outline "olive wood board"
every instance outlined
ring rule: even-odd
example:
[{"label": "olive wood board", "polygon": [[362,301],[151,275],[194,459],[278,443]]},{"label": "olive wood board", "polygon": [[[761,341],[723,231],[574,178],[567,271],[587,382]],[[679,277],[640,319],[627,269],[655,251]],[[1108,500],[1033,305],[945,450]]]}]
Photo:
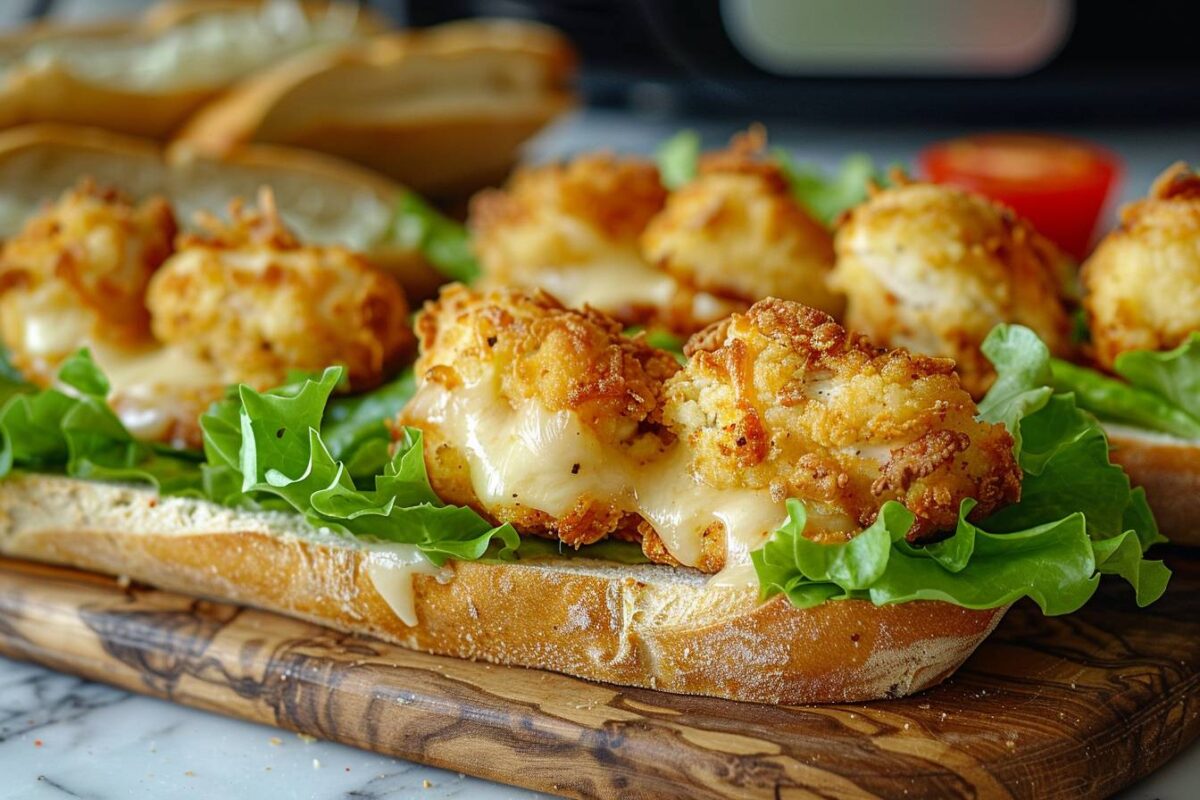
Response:
[{"label": "olive wood board", "polygon": [[167,593],[77,571],[0,559],[0,653],[154,696],[492,780],[570,797],[739,798],[863,797],[1086,798],[1107,796],[1157,768],[1200,734],[1200,556],[1176,550],[1167,559],[1177,573],[1164,599],[1138,611],[1127,587],[1106,582],[1089,606],[1073,615],[1046,619],[1031,604],[1018,604],[954,678],[911,698],[847,705],[774,707],[597,684],[543,671],[483,664],[416,653],[366,637],[352,636],[270,613]]}]

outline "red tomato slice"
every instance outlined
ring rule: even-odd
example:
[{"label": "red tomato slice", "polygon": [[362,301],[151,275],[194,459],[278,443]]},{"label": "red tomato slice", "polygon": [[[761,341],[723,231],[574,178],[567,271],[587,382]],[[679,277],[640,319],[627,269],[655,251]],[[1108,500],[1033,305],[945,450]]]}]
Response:
[{"label": "red tomato slice", "polygon": [[935,182],[957,185],[990,197],[1008,205],[1031,222],[1035,228],[1077,259],[1082,259],[1087,253],[1100,215],[1120,173],[1120,160],[1112,153],[1086,142],[1057,136],[1024,134],[984,134],[938,143],[927,148],[920,154],[921,167],[927,178]]}]

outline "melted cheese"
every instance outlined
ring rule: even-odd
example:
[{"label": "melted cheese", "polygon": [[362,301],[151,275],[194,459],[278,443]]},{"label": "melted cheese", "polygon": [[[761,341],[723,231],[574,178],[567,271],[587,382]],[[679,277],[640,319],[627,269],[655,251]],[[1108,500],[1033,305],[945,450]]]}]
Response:
[{"label": "melted cheese", "polygon": [[585,304],[604,310],[617,310],[635,307],[656,307],[666,305],[677,291],[677,284],[669,274],[652,268],[635,255],[614,250],[611,254],[588,263],[546,268],[538,273],[537,280],[541,287],[570,307],[581,307]]},{"label": "melted cheese", "polygon": [[649,464],[637,463],[620,450],[603,445],[572,411],[549,412],[533,401],[522,401],[515,407],[500,397],[492,377],[450,392],[436,384],[425,384],[413,399],[409,415],[436,428],[462,453],[470,469],[473,490],[486,506],[519,504],[558,517],[571,511],[582,499],[592,498],[643,517],[651,524],[669,553],[683,565],[694,566],[701,561],[703,532],[717,521],[724,526],[726,565],[749,564],[749,557],[786,518],[786,509],[765,490],[741,489],[716,489],[699,482],[691,472],[686,451],[676,445]]},{"label": "melted cheese", "polygon": [[415,597],[413,585],[413,575],[424,574],[441,576],[444,570],[433,564],[415,546],[400,544],[374,544],[367,557],[366,572],[373,586],[400,620],[410,627],[418,624],[415,608]]}]

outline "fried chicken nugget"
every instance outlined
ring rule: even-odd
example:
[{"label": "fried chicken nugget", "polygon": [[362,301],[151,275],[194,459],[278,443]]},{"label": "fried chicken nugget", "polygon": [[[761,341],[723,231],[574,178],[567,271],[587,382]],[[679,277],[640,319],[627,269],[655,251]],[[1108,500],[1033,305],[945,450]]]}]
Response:
[{"label": "fried chicken nugget", "polygon": [[1066,356],[1072,351],[1070,318],[1061,282],[1066,256],[1010,210],[983,197],[947,186],[908,182],[897,176],[898,186],[873,192],[873,197],[847,214],[835,237],[837,259],[831,284],[847,295],[846,326],[888,347],[903,347],[918,353],[955,359],[963,384],[975,397],[982,397],[994,379],[993,369],[979,347],[996,323],[1016,322],[1034,329],[1055,355]]},{"label": "fried chicken nugget", "polygon": [[673,303],[676,286],[670,277],[643,261],[637,241],[649,220],[662,209],[667,196],[655,166],[649,161],[593,153],[564,164],[553,164],[519,170],[505,189],[484,191],[473,198],[468,222],[487,286],[546,290],[570,307],[582,307],[585,303],[610,313],[628,324],[648,322]]},{"label": "fried chicken nugget", "polygon": [[898,500],[917,516],[908,538],[911,542],[930,541],[955,528],[960,502],[969,496],[979,501],[970,518],[980,519],[1019,497],[1021,473],[1013,456],[1013,439],[1002,425],[976,421],[976,405],[960,386],[951,361],[874,348],[864,337],[846,331],[824,312],[787,301],[768,299],[693,338],[687,346],[691,357],[685,369],[667,381],[663,421],[691,450],[691,468],[699,479],[714,489],[767,489],[776,500],[792,497],[804,500],[808,511],[807,537],[842,540],[872,523],[885,500]]},{"label": "fried chicken nugget", "polygon": [[670,354],[650,347],[640,338],[624,337],[619,323],[593,310],[569,310],[545,293],[527,294],[509,290],[480,293],[452,285],[421,311],[416,324],[422,352],[415,367],[419,390],[400,416],[400,422],[423,429],[426,463],[433,488],[447,502],[469,505],[497,522],[511,522],[524,532],[553,537],[575,547],[607,537],[635,538],[639,518],[631,512],[622,465],[655,459],[668,439],[660,423],[662,381],[680,368]]},{"label": "fried chicken nugget", "polygon": [[766,143],[762,128],[735,137],[729,149],[703,156],[697,177],[670,195],[664,210],[653,218],[641,238],[645,258],[676,277],[682,283],[719,296],[750,302],[770,296],[799,301],[840,316],[845,300],[826,285],[835,260],[832,239],[827,229],[800,206],[792,194],[788,180],[776,162],[763,156]]},{"label": "fried chicken nugget", "polygon": [[351,389],[365,389],[382,382],[413,344],[404,292],[392,277],[372,267],[361,255],[340,247],[301,245],[278,217],[270,191],[262,191],[257,212],[234,201],[228,226],[212,216],[201,219],[207,233],[181,237],[177,251],[151,280],[147,297],[154,335],[165,344],[179,347],[218,369],[223,383],[247,383],[263,389],[286,382],[289,371],[316,371],[337,363],[345,366]]},{"label": "fried chicken nugget", "polygon": [[163,198],[152,198],[136,205],[118,191],[100,188],[86,179],[28,221],[19,233],[6,242],[0,255],[0,332],[17,368],[30,380],[45,386],[51,384],[61,362],[81,347],[101,345],[123,348],[142,346],[150,339],[149,318],[143,299],[149,279],[170,253],[177,226],[171,209]]},{"label": "fried chicken nugget", "polygon": [[1088,314],[1096,361],[1110,370],[1118,354],[1132,350],[1167,350],[1179,345],[1194,331],[1200,330],[1200,176],[1180,161],[1159,175],[1146,198],[1127,205],[1122,211],[1120,226],[1106,236],[1083,266],[1084,306]]}]

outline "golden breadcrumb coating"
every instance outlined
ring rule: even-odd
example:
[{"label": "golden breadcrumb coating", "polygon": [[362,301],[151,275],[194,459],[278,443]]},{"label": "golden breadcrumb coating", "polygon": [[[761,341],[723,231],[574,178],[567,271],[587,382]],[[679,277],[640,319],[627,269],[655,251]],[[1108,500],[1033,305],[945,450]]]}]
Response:
[{"label": "golden breadcrumb coating", "polygon": [[682,283],[719,296],[751,302],[769,296],[800,301],[838,316],[843,311],[844,299],[829,288],[826,281],[835,261],[831,233],[805,211],[793,197],[788,180],[775,160],[764,157],[765,136],[761,128],[736,137],[728,149],[702,157],[697,177],[670,195],[664,210],[652,219],[641,239],[646,259],[675,276]]},{"label": "golden breadcrumb coating", "polygon": [[[640,462],[660,455],[666,438],[660,423],[662,383],[680,367],[670,354],[647,346],[641,337],[624,337],[620,323],[593,310],[568,310],[546,293],[526,294],[514,291],[475,292],[457,284],[444,289],[438,300],[427,303],[416,319],[422,353],[415,366],[419,389],[399,420],[422,429],[428,472],[435,491],[447,502],[469,505],[497,522],[511,522],[524,532],[552,536],[576,547],[613,535],[631,539],[639,518],[624,509],[622,490],[611,485],[620,472],[605,460],[608,453]],[[554,497],[561,513],[551,514],[523,503],[523,493]],[[496,451],[510,452],[512,441],[529,439],[535,455],[516,450],[501,464]],[[491,451],[484,455],[475,440],[491,441]],[[480,496],[493,485],[498,496]]]},{"label": "golden breadcrumb coating", "polygon": [[495,522],[510,522],[523,533],[552,537],[574,548],[611,536],[639,542],[652,562],[689,565],[709,574],[739,563],[785,519],[784,500],[793,496],[807,503],[812,538],[845,540],[872,523],[885,500],[900,500],[917,516],[909,541],[926,542],[954,530],[960,502],[970,496],[980,501],[971,518],[981,518],[1019,497],[1021,474],[1012,454],[1013,440],[1002,426],[975,421],[976,406],[955,377],[951,361],[875,349],[821,312],[793,302],[768,299],[692,338],[689,363],[682,368],[667,354],[621,334],[621,324],[593,310],[568,310],[546,293],[478,292],[453,285],[419,314],[417,325],[422,353],[416,365],[418,390],[397,421],[423,430],[426,467],[434,489],[445,501],[471,506]]},{"label": "golden breadcrumb coating", "polygon": [[136,347],[150,340],[148,315],[143,300],[148,280],[170,253],[177,226],[171,209],[162,198],[152,198],[137,205],[115,190],[101,189],[86,179],[28,221],[19,233],[6,241],[0,254],[0,331],[16,366],[28,379],[46,386],[52,382],[61,362],[82,346],[104,344],[116,347]]},{"label": "golden breadcrumb coating", "polygon": [[909,541],[928,541],[954,529],[961,500],[970,496],[980,501],[971,518],[980,519],[1019,497],[1021,473],[1014,459],[1012,438],[1002,425],[979,422],[973,400],[960,386],[951,361],[873,348],[864,337],[847,332],[825,313],[791,302],[771,298],[693,338],[687,347],[691,357],[685,369],[667,381],[664,423],[692,450],[692,470],[704,483],[716,488],[768,488],[774,497],[803,499],[809,512],[808,537],[845,539],[872,523],[885,500],[900,500],[917,516]]},{"label": "golden breadcrumb coating", "polygon": [[231,207],[232,222],[227,225],[209,215],[201,220],[207,233],[181,237],[176,252],[152,279],[147,296],[154,335],[163,343],[177,345],[218,368],[226,383],[244,382],[262,388],[284,383],[290,370],[315,371],[334,364],[345,365],[351,388],[360,390],[378,384],[399,362],[413,342],[404,292],[392,277],[372,267],[361,255],[341,247],[302,245],[281,223],[269,191],[261,193],[258,211],[243,208],[236,200]]},{"label": "golden breadcrumb coating", "polygon": [[965,387],[976,397],[982,396],[994,381],[994,372],[979,346],[995,324],[1006,322],[1023,324],[1035,330],[1055,355],[1066,356],[1072,351],[1070,317],[1060,279],[1066,256],[1008,208],[956,187],[901,181],[894,188],[873,191],[873,197],[847,214],[835,237],[837,260],[831,284],[847,295],[846,326],[883,345],[954,359]]},{"label": "golden breadcrumb coating", "polygon": [[1110,370],[1118,354],[1132,350],[1163,350],[1175,347],[1200,328],[1200,176],[1181,162],[1170,167],[1156,180],[1148,196],[1123,208],[1120,226],[1105,237],[1083,266],[1084,306],[1088,314],[1095,359]]},{"label": "golden breadcrumb coating", "polygon": [[652,319],[659,307],[671,301],[672,282],[642,260],[637,242],[649,219],[661,209],[667,196],[655,166],[649,161],[593,153],[564,164],[552,164],[519,170],[503,190],[484,190],[472,199],[468,223],[487,286],[546,290],[571,307],[582,307],[586,302],[631,323]]}]

